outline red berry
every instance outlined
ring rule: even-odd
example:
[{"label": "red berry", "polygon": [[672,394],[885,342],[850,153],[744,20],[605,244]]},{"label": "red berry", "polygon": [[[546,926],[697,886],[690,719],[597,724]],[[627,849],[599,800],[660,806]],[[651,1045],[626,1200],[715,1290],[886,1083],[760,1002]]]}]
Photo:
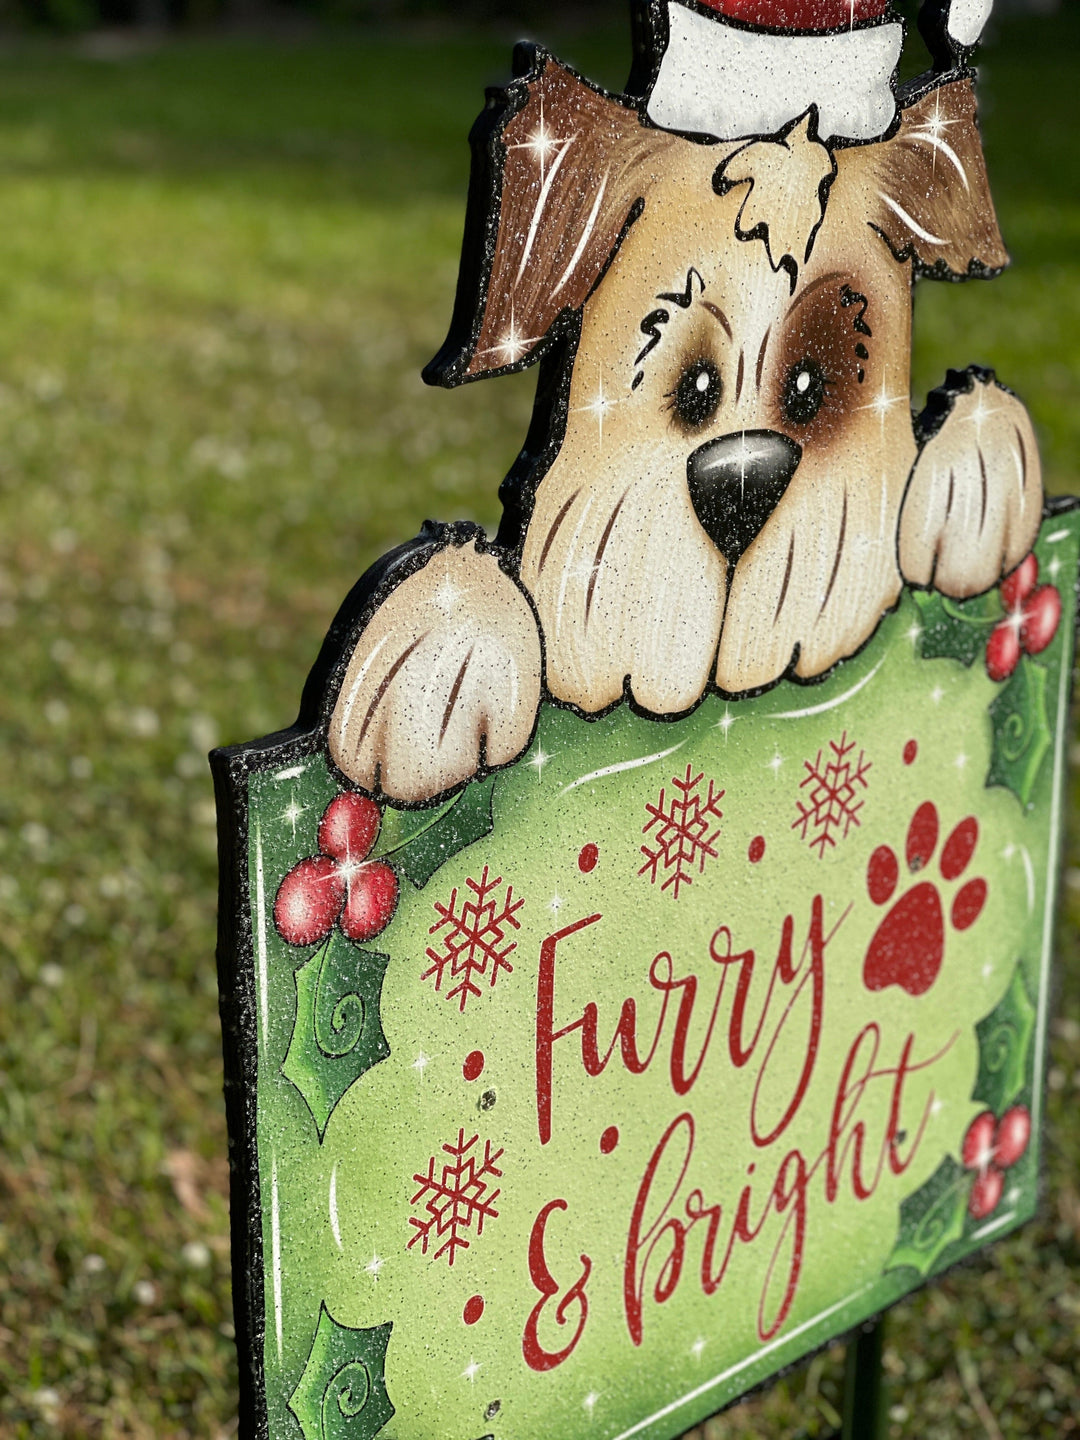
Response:
[{"label": "red berry", "polygon": [[345,792],[335,797],[328,806],[320,822],[318,833],[318,843],[321,852],[338,860],[355,863],[364,860],[372,848],[380,826],[381,817],[378,805],[368,797],[355,792]]},{"label": "red berry", "polygon": [[349,939],[356,941],[367,941],[380,933],[389,923],[396,908],[398,897],[398,878],[392,867],[381,861],[374,861],[360,866],[352,873],[348,885],[348,894],[340,922],[342,930]]},{"label": "red berry", "polygon": [[1004,1185],[1004,1174],[993,1166],[977,1175],[972,1186],[968,1208],[973,1218],[980,1220],[991,1214],[1000,1201]]},{"label": "red berry", "polygon": [[986,654],[986,669],[989,676],[995,682],[1003,681],[1011,675],[1019,662],[1021,651],[1016,625],[1009,619],[996,624],[987,641]]},{"label": "red berry", "polygon": [[326,937],[340,914],[345,900],[346,885],[334,861],[324,855],[301,860],[283,879],[274,902],[274,919],[277,930],[289,944],[301,946],[310,945]]},{"label": "red berry", "polygon": [[1009,1168],[1019,1160],[1027,1148],[1031,1132],[1031,1118],[1028,1109],[1022,1105],[1016,1105],[1008,1110],[1002,1117],[997,1128],[995,1161],[1003,1169]]},{"label": "red berry", "polygon": [[994,1158],[994,1147],[996,1124],[996,1119],[993,1113],[987,1110],[975,1117],[968,1129],[963,1140],[961,1156],[965,1168],[976,1170],[985,1170]]},{"label": "red berry", "polygon": [[1053,585],[1045,585],[1037,588],[1024,603],[1020,632],[1020,641],[1025,651],[1030,655],[1038,654],[1048,646],[1054,637],[1061,616],[1062,604],[1058,590]]},{"label": "red berry", "polygon": [[1001,584],[1000,593],[1003,606],[1009,612],[1016,610],[1027,598],[1035,587],[1038,575],[1038,562],[1032,551],[1021,563]]}]

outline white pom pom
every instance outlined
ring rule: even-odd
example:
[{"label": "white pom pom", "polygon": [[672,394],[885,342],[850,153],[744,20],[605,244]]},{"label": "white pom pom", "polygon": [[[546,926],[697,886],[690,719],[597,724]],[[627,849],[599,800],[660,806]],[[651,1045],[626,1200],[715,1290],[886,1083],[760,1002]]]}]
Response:
[{"label": "white pom pom", "polygon": [[993,0],[954,0],[949,8],[947,26],[948,34],[956,43],[965,47],[970,47],[976,44],[987,22],[992,8]]}]

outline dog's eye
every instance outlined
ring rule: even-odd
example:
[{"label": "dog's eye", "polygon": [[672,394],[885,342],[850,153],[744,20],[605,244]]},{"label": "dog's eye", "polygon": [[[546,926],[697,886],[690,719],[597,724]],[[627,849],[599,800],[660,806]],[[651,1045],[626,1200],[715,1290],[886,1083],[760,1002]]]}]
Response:
[{"label": "dog's eye", "polygon": [[698,428],[710,420],[717,410],[721,396],[721,380],[718,368],[710,360],[698,359],[685,369],[673,393],[674,407],[681,421],[690,428]]},{"label": "dog's eye", "polygon": [[806,358],[791,366],[785,378],[781,400],[785,421],[794,425],[807,425],[814,419],[820,409],[825,397],[826,382],[824,373],[819,363],[815,359]]}]

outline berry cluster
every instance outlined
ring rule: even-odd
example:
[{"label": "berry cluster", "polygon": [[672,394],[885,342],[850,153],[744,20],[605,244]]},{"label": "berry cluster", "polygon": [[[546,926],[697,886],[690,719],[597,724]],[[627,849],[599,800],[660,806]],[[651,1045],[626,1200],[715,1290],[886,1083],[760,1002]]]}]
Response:
[{"label": "berry cluster", "polygon": [[306,946],[325,940],[337,923],[348,939],[361,942],[374,938],[389,924],[398,903],[398,880],[394,869],[384,861],[367,859],[377,837],[382,819],[378,806],[369,798],[350,791],[335,796],[326,809],[318,826],[319,855],[301,860],[285,876],[278,890],[273,912],[276,929],[291,945]]},{"label": "berry cluster", "polygon": [[1023,562],[1002,583],[1000,593],[1006,615],[994,627],[987,641],[986,654],[986,670],[992,681],[1003,681],[1013,673],[1023,653],[1036,655],[1048,646],[1056,633],[1062,610],[1061,594],[1053,584],[1037,585],[1038,563],[1034,553],[1029,553]]},{"label": "berry cluster", "polygon": [[981,1113],[973,1120],[964,1137],[961,1156],[964,1167],[976,1172],[968,1205],[969,1211],[973,1218],[980,1220],[991,1214],[1000,1201],[1004,1186],[1004,1172],[1017,1163],[1027,1148],[1031,1132],[1031,1116],[1024,1105],[1016,1105],[1006,1111],[999,1121],[990,1110]]}]

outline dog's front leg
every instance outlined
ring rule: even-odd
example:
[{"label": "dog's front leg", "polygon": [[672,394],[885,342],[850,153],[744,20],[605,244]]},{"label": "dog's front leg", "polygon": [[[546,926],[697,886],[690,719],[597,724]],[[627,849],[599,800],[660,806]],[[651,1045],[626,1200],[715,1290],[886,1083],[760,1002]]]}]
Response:
[{"label": "dog's front leg", "polygon": [[965,372],[949,371],[945,386],[932,392],[916,426],[920,449],[906,491],[899,524],[899,562],[904,579],[913,584],[936,589],[952,597],[965,598],[987,590],[1017,566],[1033,545],[1042,515],[1043,489],[1037,444],[1029,414],[1018,398],[997,382],[992,371],[970,366]]},{"label": "dog's front leg", "polygon": [[363,630],[349,660],[331,716],[327,746],[336,765],[351,780],[394,801],[426,801],[474,776],[482,768],[510,763],[528,746],[539,706],[542,661],[538,625],[526,595],[502,569],[494,554],[478,548],[475,529],[464,542],[456,533],[386,597]]}]

